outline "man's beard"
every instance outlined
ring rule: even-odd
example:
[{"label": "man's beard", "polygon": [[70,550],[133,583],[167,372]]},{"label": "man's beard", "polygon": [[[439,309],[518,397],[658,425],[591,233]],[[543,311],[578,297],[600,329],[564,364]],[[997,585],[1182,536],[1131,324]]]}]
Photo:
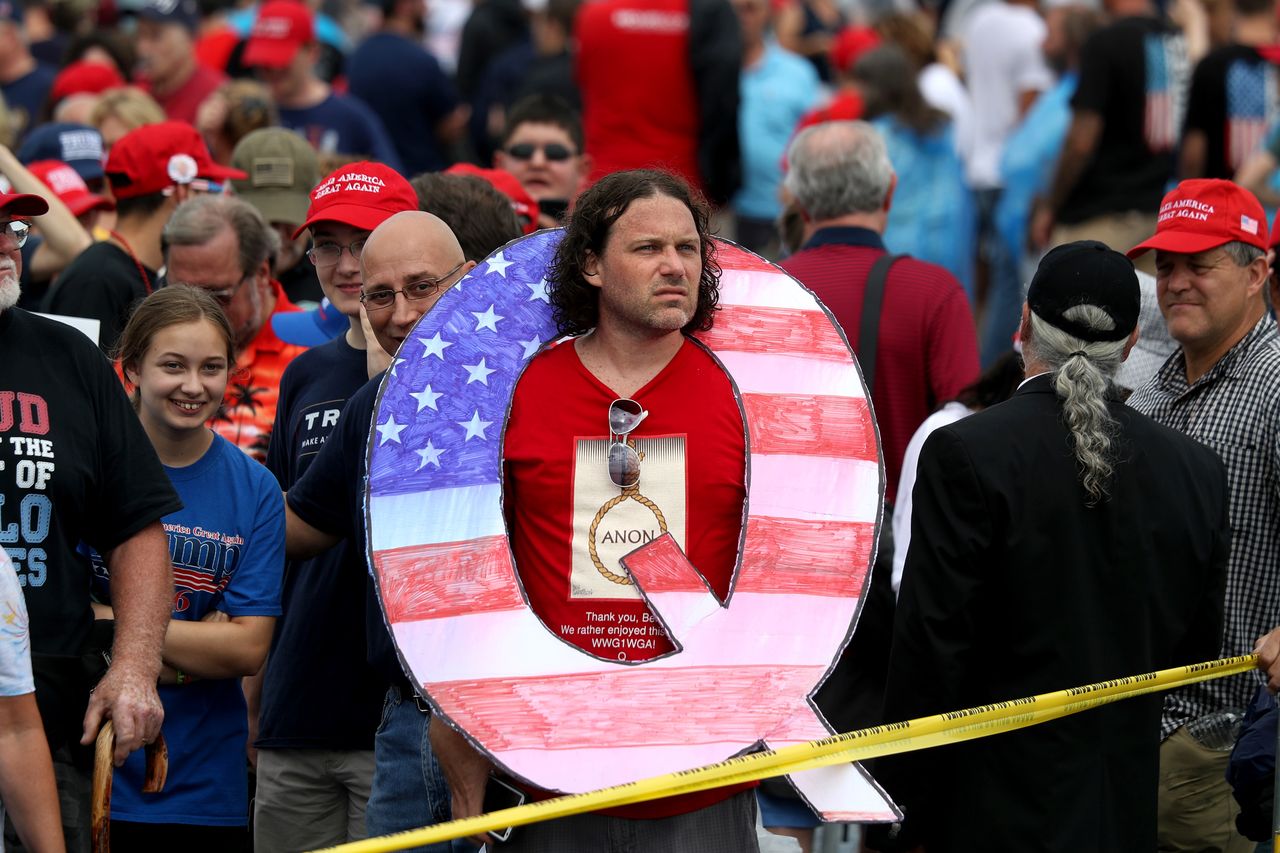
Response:
[{"label": "man's beard", "polygon": [[0,312],[17,306],[21,293],[20,286],[16,271],[12,270],[0,270]]}]

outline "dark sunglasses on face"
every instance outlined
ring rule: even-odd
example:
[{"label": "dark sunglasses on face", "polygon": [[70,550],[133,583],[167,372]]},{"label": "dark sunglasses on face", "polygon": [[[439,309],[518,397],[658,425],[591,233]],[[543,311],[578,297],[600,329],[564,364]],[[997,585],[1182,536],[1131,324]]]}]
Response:
[{"label": "dark sunglasses on face", "polygon": [[523,161],[531,160],[540,148],[548,161],[557,162],[563,162],[574,156],[574,152],[564,145],[557,143],[551,143],[541,146],[530,143],[519,143],[506,148],[506,153],[515,159]]}]

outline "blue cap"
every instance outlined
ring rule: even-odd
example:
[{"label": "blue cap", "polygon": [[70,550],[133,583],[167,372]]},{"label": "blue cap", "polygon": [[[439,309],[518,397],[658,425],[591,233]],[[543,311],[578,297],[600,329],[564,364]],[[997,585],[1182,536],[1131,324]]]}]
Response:
[{"label": "blue cap", "polygon": [[68,164],[87,182],[101,180],[104,176],[104,146],[100,133],[92,126],[70,123],[50,123],[38,127],[28,133],[17,153],[18,160],[24,164],[46,160],[57,160]]},{"label": "blue cap", "polygon": [[271,317],[272,329],[281,340],[287,343],[309,347],[321,345],[335,338],[351,327],[348,318],[335,308],[326,296],[317,308],[310,311],[274,313]]},{"label": "blue cap", "polygon": [[194,33],[200,24],[200,13],[197,0],[145,0],[137,10],[138,16],[144,19],[160,23],[177,23]]}]

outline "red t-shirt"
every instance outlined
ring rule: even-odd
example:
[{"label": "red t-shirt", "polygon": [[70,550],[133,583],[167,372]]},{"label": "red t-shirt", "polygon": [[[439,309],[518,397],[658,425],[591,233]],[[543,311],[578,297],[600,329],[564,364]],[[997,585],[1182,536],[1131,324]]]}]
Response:
[{"label": "red t-shirt", "polygon": [[194,124],[198,108],[202,102],[228,79],[224,74],[197,63],[191,77],[179,87],[166,95],[162,96],[153,91],[143,82],[143,87],[147,89],[163,109],[170,120]]},{"label": "red t-shirt", "polygon": [[[905,450],[914,432],[929,414],[942,403],[952,399],[980,375],[975,325],[967,298],[957,280],[941,266],[906,257],[892,267],[884,292],[879,330],[875,377],[871,395],[882,443],[886,475],[886,501],[895,502]],[[863,229],[838,228],[818,231],[810,244],[781,263],[785,270],[813,291],[828,306],[853,343],[859,334],[863,294],[872,265],[885,251],[878,237]]]},{"label": "red t-shirt", "polygon": [[576,43],[575,77],[582,96],[582,114],[587,152],[593,157],[592,182],[621,169],[662,168],[679,174],[695,186],[702,185],[698,163],[699,112],[697,92],[689,59],[689,0],[598,0],[582,5],[575,20]]},{"label": "red t-shirt", "polygon": [[[618,396],[586,369],[569,341],[533,359],[516,387],[504,445],[513,552],[533,610],[556,635],[592,654],[608,659],[646,660],[672,649],[617,559],[664,532],[670,532],[719,597],[726,597],[738,551],[745,494],[745,446],[743,421],[728,376],[702,349],[687,340],[671,362],[633,398],[650,413],[632,435],[642,457],[640,481],[633,495],[613,485],[607,473],[608,406]],[[686,813],[725,799],[746,786],[736,786],[605,811],[616,816],[654,818]]]}]

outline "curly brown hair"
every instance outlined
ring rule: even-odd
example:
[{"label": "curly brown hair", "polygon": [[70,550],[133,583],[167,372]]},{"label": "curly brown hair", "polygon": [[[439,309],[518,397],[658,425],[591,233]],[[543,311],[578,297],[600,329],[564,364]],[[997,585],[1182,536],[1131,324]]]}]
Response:
[{"label": "curly brown hair", "polygon": [[586,282],[583,270],[589,255],[602,255],[614,224],[636,199],[666,196],[683,203],[692,215],[700,240],[702,268],[698,289],[698,304],[694,315],[681,331],[687,334],[711,329],[718,308],[720,268],[717,262],[715,245],[710,230],[710,209],[705,200],[680,177],[663,171],[646,169],[616,172],[603,178],[581,195],[575,204],[548,271],[548,290],[555,320],[561,335],[581,335],[596,327],[599,315],[599,288]]}]

